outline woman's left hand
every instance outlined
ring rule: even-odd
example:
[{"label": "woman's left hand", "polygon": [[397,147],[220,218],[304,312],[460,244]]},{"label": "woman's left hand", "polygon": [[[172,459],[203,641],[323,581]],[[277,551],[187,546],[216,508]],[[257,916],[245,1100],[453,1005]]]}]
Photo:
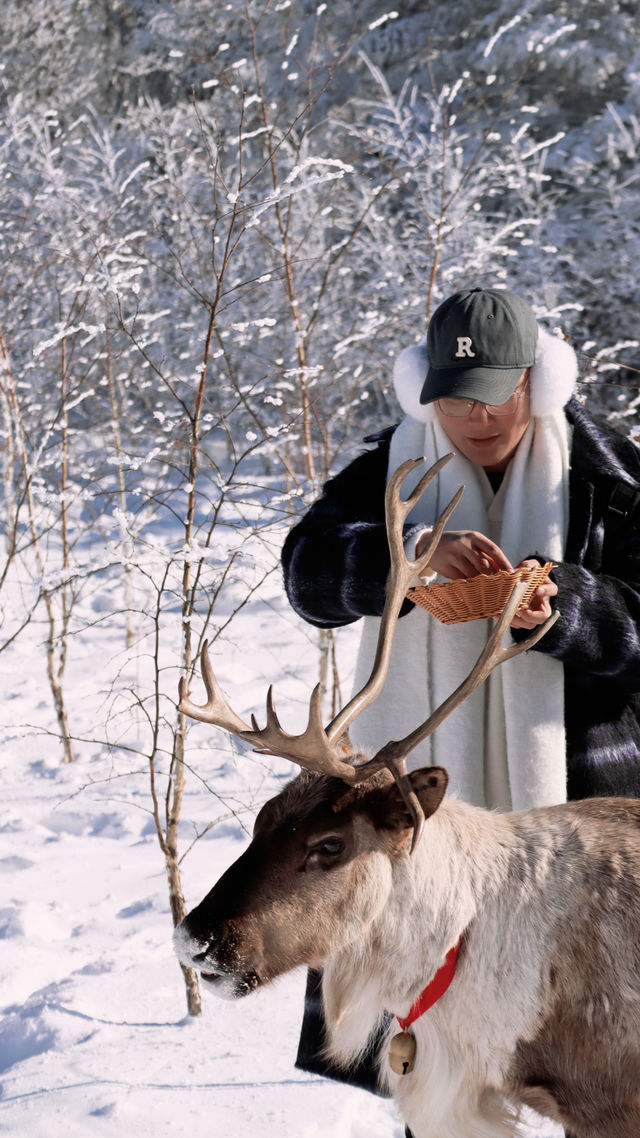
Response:
[{"label": "woman's left hand", "polygon": [[[526,609],[519,611],[511,623],[512,628],[532,629],[544,623],[552,614],[550,599],[558,594],[558,588],[556,584],[547,578],[544,582],[537,587]],[[521,562],[517,567],[535,568],[539,567],[539,562],[533,558]]]}]

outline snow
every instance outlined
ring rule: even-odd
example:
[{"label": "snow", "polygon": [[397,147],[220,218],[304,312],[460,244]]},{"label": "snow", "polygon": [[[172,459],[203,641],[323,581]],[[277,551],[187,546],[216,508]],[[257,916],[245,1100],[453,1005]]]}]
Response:
[{"label": "snow", "polygon": [[[320,470],[331,447],[359,445],[362,401],[388,408],[388,377],[399,345],[417,340],[437,247],[436,301],[468,278],[500,281],[523,291],[578,349],[590,400],[630,433],[637,419],[635,314],[638,309],[637,167],[639,26],[628,3],[572,5],[576,27],[549,4],[432,2],[430,19],[414,4],[404,15],[375,0],[355,20],[352,3],[318,4],[316,12],[287,0],[266,7],[260,20],[259,73],[246,64],[249,24],[235,4],[217,6],[218,56],[228,53],[239,84],[229,86],[214,55],[202,54],[202,29],[210,24],[210,2],[124,5],[116,44],[102,4],[11,0],[5,7],[2,63],[5,114],[3,367],[18,380],[14,422],[4,422],[6,526],[19,517],[26,483],[36,488],[43,544],[53,548],[60,521],[58,449],[62,424],[71,412],[69,491],[76,495],[78,576],[69,581],[80,597],[65,680],[78,762],[63,766],[45,670],[45,630],[31,610],[42,576],[0,594],[3,794],[0,832],[0,1138],[177,1134],[401,1138],[403,1129],[390,1103],[294,1070],[304,975],[293,975],[237,1004],[221,1004],[205,993],[202,1018],[188,1020],[182,978],[174,957],[164,863],[152,821],[145,749],[132,746],[144,732],[152,654],[148,631],[157,598],[151,589],[137,610],[148,622],[133,659],[122,650],[121,579],[110,593],[102,578],[117,564],[157,584],[167,555],[166,518],[186,508],[189,481],[165,500],[155,494],[183,427],[205,349],[202,319],[227,236],[234,250],[219,280],[225,297],[209,357],[216,370],[202,422],[212,429],[210,461],[224,466],[230,448],[257,452],[261,434],[299,451],[296,473],[304,483],[299,407],[292,393],[302,377],[316,390],[325,423],[313,455]],[[181,833],[183,883],[189,905],[195,903],[247,844],[251,817],[287,774],[286,764],[269,766],[236,752],[221,735],[193,725]],[[317,673],[317,645],[291,613],[272,576],[217,641],[216,670],[242,714],[263,708],[267,683],[273,679],[284,724],[298,718]],[[256,520],[231,493],[225,475],[203,491],[239,510],[228,530],[203,524],[183,556],[224,564],[225,544]],[[287,237],[305,256],[294,260],[298,310],[276,299],[285,268],[274,202],[290,204]],[[122,409],[123,445],[113,442],[121,423],[101,424],[108,402],[103,370],[109,356]],[[176,664],[165,647],[161,673],[168,723],[177,686]],[[44,569],[56,603],[68,571],[54,555]],[[162,611],[163,641],[179,642],[179,613]],[[356,636],[341,634],[345,691]],[[127,475],[128,510],[113,495],[119,473]],[[10,442],[25,431],[29,454],[17,461]],[[310,80],[282,84],[282,62]],[[279,190],[268,155],[275,125],[286,143],[272,150]],[[230,210],[214,218],[210,202],[226,193]],[[12,644],[7,637],[12,616],[28,622]],[[193,101],[192,92],[216,87],[216,98]],[[510,110],[494,131],[493,115],[502,102]],[[300,368],[299,317],[308,332]],[[64,343],[70,371],[54,362]],[[294,490],[270,504],[283,512]],[[543,1138],[559,1133],[548,1126],[531,1131]]]},{"label": "snow", "polygon": [[[172,933],[164,866],[149,811],[148,790],[130,758],[106,757],[104,746],[84,745],[75,764],[63,765],[48,702],[39,632],[35,627],[0,657],[5,713],[2,728],[3,811],[0,820],[0,986],[3,1017],[0,1026],[0,1134],[21,1138],[169,1138],[212,1138],[229,1135],[250,1138],[402,1138],[404,1129],[390,1101],[295,1070],[294,1063],[303,1000],[304,972],[297,972],[243,1000],[225,1003],[204,992],[202,1017],[187,1017],[183,981],[171,946]],[[209,779],[217,795],[235,804],[255,794],[254,808],[272,793],[290,768],[269,769],[239,756],[220,740],[219,751],[195,751],[200,778],[189,778],[183,811],[185,849],[208,819],[222,817],[190,851],[183,864],[183,882],[189,905],[195,904],[246,845],[248,818],[231,816],[204,785]],[[267,677],[285,676],[275,695],[287,726],[287,700],[301,715],[303,692],[313,682],[317,656],[310,633],[296,622],[271,577],[266,603],[250,604],[233,619],[236,645],[251,644],[250,651],[232,650],[216,668],[237,702],[262,709]],[[74,639],[68,686],[81,694],[86,737],[99,736],[99,718],[104,711],[99,669],[119,656],[118,627],[112,620],[95,651],[95,628]],[[211,728],[196,724],[189,743],[211,748]],[[356,633],[350,630],[341,643],[348,670]],[[548,1126],[531,1132],[539,1138],[556,1138],[559,1132]]]}]

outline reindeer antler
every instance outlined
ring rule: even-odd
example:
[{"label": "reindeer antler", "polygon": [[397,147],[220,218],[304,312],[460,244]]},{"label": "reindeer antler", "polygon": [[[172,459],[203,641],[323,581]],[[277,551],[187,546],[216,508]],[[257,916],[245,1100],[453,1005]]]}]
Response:
[{"label": "reindeer antler", "polygon": [[356,764],[349,761],[353,756],[347,730],[358,715],[376,699],[383,687],[388,670],[395,628],[406,593],[413,580],[425,571],[450,516],[464,491],[462,486],[439,516],[426,547],[417,561],[406,558],[403,541],[403,528],[406,518],[429,484],[452,456],[447,454],[426,472],[406,499],[401,498],[400,491],[405,479],[423,460],[407,460],[395,471],[388,483],[385,499],[386,526],[391,560],[376,651],[371,673],[365,684],[324,729],[322,722],[320,685],[312,691],[307,728],[300,734],[292,735],[282,729],[274,706],[272,688],[268,690],[266,726],[260,729],[253,715],[251,728],[233,711],[218,684],[210,661],[207,641],[202,645],[201,662],[207,698],[206,705],[196,705],[188,697],[185,681],[181,679],[179,710],[193,718],[219,726],[253,746],[259,752],[286,757],[304,769],[337,777],[351,786],[364,782],[385,766],[391,771],[414,823],[412,850],[416,847],[424,822],[424,814],[410,783],[405,762],[412,749],[436,729],[446,716],[480,685],[497,665],[535,645],[557,618],[558,612],[524,641],[502,649],[501,640],[515,613],[526,588],[526,583],[516,581],[508,602],[472,671],[462,684],[421,724],[402,740],[388,742],[369,760]]},{"label": "reindeer antler", "polygon": [[320,684],[313,689],[310,701],[308,724],[304,732],[298,735],[290,734],[282,729],[273,703],[273,686],[268,688],[266,712],[267,720],[264,728],[260,728],[254,715],[251,728],[233,711],[221,690],[214,674],[209,655],[208,642],[204,641],[201,653],[201,664],[207,699],[206,705],[197,705],[188,698],[184,677],[179,680],[179,711],[195,719],[218,726],[251,745],[258,752],[287,758],[299,765],[320,774],[330,774],[345,780],[356,777],[356,768],[347,763],[327,737],[322,722]]},{"label": "reindeer antler", "polygon": [[351,699],[327,727],[328,738],[335,739],[348,732],[348,728],[361,712],[375,700],[384,686],[389,664],[395,628],[403,601],[413,580],[425,571],[451,514],[465,491],[462,485],[440,515],[434,527],[428,544],[419,558],[414,561],[406,558],[403,540],[403,526],[408,515],[428,486],[452,456],[448,454],[429,468],[406,499],[400,498],[400,490],[408,474],[425,460],[406,460],[393,474],[387,485],[385,497],[385,516],[391,563],[386,585],[384,606],[372,671],[364,686]]},{"label": "reindeer antler", "polygon": [[347,730],[356,716],[376,698],[383,686],[388,668],[394,629],[405,594],[412,581],[424,571],[449,517],[465,488],[460,488],[438,518],[428,546],[417,561],[409,561],[405,556],[402,538],[404,521],[429,484],[451,457],[447,455],[431,467],[421,478],[405,501],[400,496],[400,489],[408,474],[422,463],[423,459],[407,460],[394,472],[387,487],[385,499],[386,527],[391,559],[377,649],[371,676],[363,687],[325,729],[322,722],[319,685],[312,693],[307,727],[301,735],[291,735],[282,729],[273,702],[272,688],[268,693],[266,726],[260,729],[253,715],[251,728],[232,710],[217,681],[210,660],[207,641],[202,646],[201,663],[207,699],[207,704],[197,705],[189,699],[184,678],[179,681],[179,710],[195,719],[221,727],[260,751],[288,758],[304,768],[338,777],[351,784],[361,781],[359,768],[349,763]]}]

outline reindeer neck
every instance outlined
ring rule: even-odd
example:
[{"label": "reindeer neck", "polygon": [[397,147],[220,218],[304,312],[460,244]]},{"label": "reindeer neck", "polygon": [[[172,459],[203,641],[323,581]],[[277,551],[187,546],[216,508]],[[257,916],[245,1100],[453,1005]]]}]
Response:
[{"label": "reindeer neck", "polygon": [[508,852],[515,840],[509,816],[498,816],[452,799],[444,801],[438,811],[428,820],[422,840],[414,854],[398,860],[393,866],[393,885],[385,908],[355,942],[343,948],[335,958],[326,963],[324,987],[327,1020],[339,1054],[352,1053],[365,1043],[368,1033],[385,1012],[407,1013],[415,998],[442,965],[448,951],[473,924],[484,900],[499,896],[508,872]]}]

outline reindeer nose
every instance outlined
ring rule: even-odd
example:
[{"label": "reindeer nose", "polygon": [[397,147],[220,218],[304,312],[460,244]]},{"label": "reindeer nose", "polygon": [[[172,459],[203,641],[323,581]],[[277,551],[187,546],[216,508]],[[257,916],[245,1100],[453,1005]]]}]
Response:
[{"label": "reindeer nose", "polygon": [[173,938],[174,948],[178,957],[182,964],[188,967],[198,966],[203,963],[211,946],[211,942],[207,939],[194,936],[185,919],[174,930]]},{"label": "reindeer nose", "polygon": [[199,953],[195,953],[191,956],[194,963],[202,963],[206,958],[209,945],[203,951]]}]

